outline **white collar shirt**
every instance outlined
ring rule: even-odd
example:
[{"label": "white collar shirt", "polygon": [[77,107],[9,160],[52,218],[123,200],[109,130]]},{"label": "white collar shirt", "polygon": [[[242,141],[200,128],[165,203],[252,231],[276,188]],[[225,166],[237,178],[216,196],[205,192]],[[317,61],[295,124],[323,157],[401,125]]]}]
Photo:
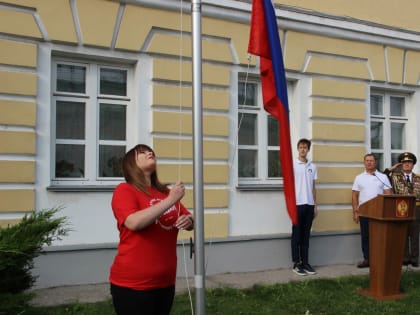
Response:
[{"label": "white collar shirt", "polygon": [[378,194],[383,194],[385,189],[391,189],[391,185],[387,176],[386,175],[375,170],[374,174],[367,173],[366,171],[356,176],[353,184],[352,191],[359,191],[359,205],[371,199],[375,198]]}]

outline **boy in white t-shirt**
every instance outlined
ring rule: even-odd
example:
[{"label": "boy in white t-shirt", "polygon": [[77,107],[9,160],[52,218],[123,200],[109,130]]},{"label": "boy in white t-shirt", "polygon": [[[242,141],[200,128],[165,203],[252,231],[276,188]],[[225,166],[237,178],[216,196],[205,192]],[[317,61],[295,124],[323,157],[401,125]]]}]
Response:
[{"label": "boy in white t-shirt", "polygon": [[298,216],[298,224],[292,226],[291,248],[293,264],[293,270],[296,274],[304,276],[308,274],[315,274],[316,272],[309,263],[308,258],[310,233],[313,220],[317,214],[315,183],[317,176],[317,167],[307,159],[307,155],[310,150],[311,145],[311,141],[307,139],[300,139],[297,144],[298,157],[294,162],[294,173],[296,200]]}]

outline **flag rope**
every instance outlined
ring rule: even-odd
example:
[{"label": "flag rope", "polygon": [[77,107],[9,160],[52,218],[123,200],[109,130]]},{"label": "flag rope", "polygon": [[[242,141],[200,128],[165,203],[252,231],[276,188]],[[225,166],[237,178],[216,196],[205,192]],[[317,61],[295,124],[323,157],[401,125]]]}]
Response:
[{"label": "flag rope", "polygon": [[[180,0],[180,18],[179,53],[179,94],[178,98],[179,102],[178,111],[179,116],[178,119],[178,126],[179,130],[178,139],[178,159],[177,180],[180,181],[181,179],[181,164],[180,162],[182,158],[182,149],[183,119],[182,115],[183,91],[183,51],[184,29],[183,20],[184,16],[183,11],[184,4],[183,0]],[[194,315],[194,307],[193,303],[188,271],[187,264],[187,259],[185,241],[183,236],[181,240],[183,256],[183,262],[185,279],[186,281],[189,299],[190,304],[191,314]],[[178,203],[178,214],[180,214],[180,203]],[[182,229],[180,234],[186,233]]]},{"label": "flag rope", "polygon": [[[237,151],[238,149],[238,141],[239,131],[242,124],[243,116],[244,118],[244,113],[242,112],[240,117],[238,121],[238,126],[236,130],[235,137],[234,146],[231,160],[229,163],[229,169],[233,169],[233,164],[235,160]],[[247,69],[245,73],[244,92],[244,99],[242,104],[240,105],[245,106],[246,104],[246,97],[247,93],[248,81],[250,70],[250,63],[252,56],[251,54],[247,54]]]}]

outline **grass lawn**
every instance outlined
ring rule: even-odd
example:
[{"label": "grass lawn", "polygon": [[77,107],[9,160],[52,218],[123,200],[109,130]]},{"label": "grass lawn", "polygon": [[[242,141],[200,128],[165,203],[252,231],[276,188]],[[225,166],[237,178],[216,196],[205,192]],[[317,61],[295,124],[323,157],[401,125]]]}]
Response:
[{"label": "grass lawn", "polygon": [[[312,279],[274,285],[259,285],[249,289],[234,289],[230,288],[206,289],[206,314],[213,315],[286,315],[290,314],[313,315],[370,314],[368,315],[385,314],[393,315],[402,314],[420,314],[420,272],[409,271],[402,274],[401,279],[401,289],[407,294],[404,298],[393,301],[377,301],[357,293],[358,289],[369,287],[369,276],[353,276],[330,279]],[[23,314],[44,315],[72,314],[83,315],[101,315],[114,314],[111,301],[90,304],[75,304],[53,307],[32,308]],[[188,294],[178,294],[175,299],[171,315],[184,315],[193,314]]]}]

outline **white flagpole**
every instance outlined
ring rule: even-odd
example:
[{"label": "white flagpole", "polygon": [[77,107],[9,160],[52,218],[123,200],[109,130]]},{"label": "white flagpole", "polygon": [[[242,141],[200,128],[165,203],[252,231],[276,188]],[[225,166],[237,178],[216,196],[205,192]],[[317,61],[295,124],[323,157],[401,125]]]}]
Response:
[{"label": "white flagpole", "polygon": [[194,236],[195,240],[194,244],[195,254],[195,314],[200,315],[205,315],[205,285],[204,242],[204,213],[203,190],[203,142],[202,119],[202,55],[201,32],[201,0],[192,0],[191,4],[192,22],[192,49],[193,73],[192,77],[193,81],[193,147],[194,179],[193,183],[194,189],[194,207],[195,223]]}]

